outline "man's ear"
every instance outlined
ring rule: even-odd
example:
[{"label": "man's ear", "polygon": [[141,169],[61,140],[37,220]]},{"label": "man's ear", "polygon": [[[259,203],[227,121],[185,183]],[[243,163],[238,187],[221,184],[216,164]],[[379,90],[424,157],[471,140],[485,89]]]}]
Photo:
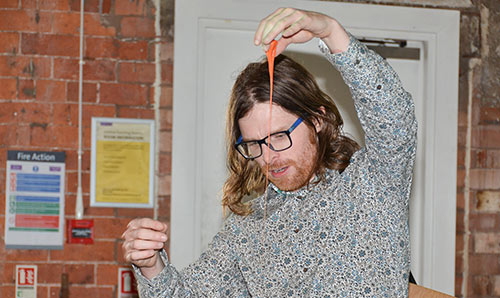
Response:
[{"label": "man's ear", "polygon": [[[316,133],[318,133],[322,130],[323,124],[323,120],[321,118],[317,117],[315,117],[313,121],[315,127]],[[326,115],[326,110],[324,106],[320,106],[319,110],[321,114]]]}]

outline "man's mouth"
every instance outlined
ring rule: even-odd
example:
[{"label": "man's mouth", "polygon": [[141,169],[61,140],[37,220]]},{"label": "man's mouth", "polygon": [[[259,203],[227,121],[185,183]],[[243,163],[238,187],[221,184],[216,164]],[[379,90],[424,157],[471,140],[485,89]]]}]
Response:
[{"label": "man's mouth", "polygon": [[288,169],[288,167],[281,167],[281,168],[270,170],[272,176],[276,178],[284,175]]}]

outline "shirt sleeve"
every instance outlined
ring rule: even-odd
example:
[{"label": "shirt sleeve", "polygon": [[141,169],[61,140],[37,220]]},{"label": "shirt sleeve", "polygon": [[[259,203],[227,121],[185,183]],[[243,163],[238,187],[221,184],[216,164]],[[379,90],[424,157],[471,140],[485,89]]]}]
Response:
[{"label": "shirt sleeve", "polygon": [[350,43],[347,51],[337,54],[331,54],[326,44],[320,40],[319,48],[322,52],[341,74],[345,82],[349,87],[360,122],[365,133],[365,148],[369,157],[374,161],[378,161],[388,166],[397,163],[401,164],[404,160],[411,161],[416,149],[416,142],[417,124],[414,109],[414,105],[410,94],[404,90],[401,82],[398,76],[391,66],[379,55],[368,48],[350,34]]},{"label": "shirt sleeve", "polygon": [[172,267],[164,250],[160,254],[166,268],[158,275],[150,280],[143,276],[139,269],[134,266],[134,270],[138,285],[139,294],[141,298],[186,297],[249,297],[246,285],[238,265],[236,254],[232,249],[230,241],[232,232],[231,224],[225,224],[224,228],[215,236],[208,248],[197,261],[193,263],[183,270],[179,272],[173,265]]}]

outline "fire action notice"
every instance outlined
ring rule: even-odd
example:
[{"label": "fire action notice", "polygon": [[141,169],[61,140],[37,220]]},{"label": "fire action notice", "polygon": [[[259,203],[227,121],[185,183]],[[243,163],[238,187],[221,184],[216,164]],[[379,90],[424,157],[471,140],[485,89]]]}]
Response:
[{"label": "fire action notice", "polygon": [[6,199],[5,236],[6,248],[23,249],[62,249],[63,245],[64,221],[65,152],[15,151],[8,151],[7,157],[6,182]]}]

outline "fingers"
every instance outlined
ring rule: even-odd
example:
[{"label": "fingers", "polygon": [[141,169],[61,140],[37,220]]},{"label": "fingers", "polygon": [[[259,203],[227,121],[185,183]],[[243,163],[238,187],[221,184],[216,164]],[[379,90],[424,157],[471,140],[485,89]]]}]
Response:
[{"label": "fingers", "polygon": [[143,228],[150,229],[161,232],[166,232],[167,228],[167,225],[159,221],[154,220],[149,218],[139,218],[131,221],[127,226],[129,228],[135,229],[139,228]]},{"label": "fingers", "polygon": [[287,28],[295,22],[299,20],[303,17],[303,12],[292,8],[280,8],[264,19],[260,23],[255,34],[254,41],[255,45],[259,45],[262,44],[267,45]]},{"label": "fingers", "polygon": [[148,267],[154,265],[158,256],[157,251],[163,248],[165,243],[168,239],[166,234],[167,230],[167,225],[155,220],[147,218],[133,219],[127,226],[126,231],[122,234],[122,238],[125,240],[122,246],[124,256],[126,261],[130,262],[140,267],[144,266]]}]

